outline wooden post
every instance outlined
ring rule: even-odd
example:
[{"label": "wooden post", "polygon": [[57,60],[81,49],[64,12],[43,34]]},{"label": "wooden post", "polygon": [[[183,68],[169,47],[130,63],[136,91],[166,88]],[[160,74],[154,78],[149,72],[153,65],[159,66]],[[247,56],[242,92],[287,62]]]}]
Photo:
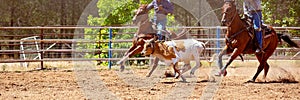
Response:
[{"label": "wooden post", "polygon": [[[40,37],[41,43],[40,41],[41,46],[40,49],[41,47],[40,51],[43,51],[44,49],[43,40],[44,30],[42,27]],[[41,56],[41,70],[45,69],[44,68],[43,61],[44,56],[44,52],[40,52]]]}]

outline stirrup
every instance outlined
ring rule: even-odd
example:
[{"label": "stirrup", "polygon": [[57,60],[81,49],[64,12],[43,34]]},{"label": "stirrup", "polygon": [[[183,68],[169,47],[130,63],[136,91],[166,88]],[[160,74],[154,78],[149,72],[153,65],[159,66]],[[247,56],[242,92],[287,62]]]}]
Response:
[{"label": "stirrup", "polygon": [[265,53],[262,49],[258,48],[255,50],[256,55],[257,54]]}]

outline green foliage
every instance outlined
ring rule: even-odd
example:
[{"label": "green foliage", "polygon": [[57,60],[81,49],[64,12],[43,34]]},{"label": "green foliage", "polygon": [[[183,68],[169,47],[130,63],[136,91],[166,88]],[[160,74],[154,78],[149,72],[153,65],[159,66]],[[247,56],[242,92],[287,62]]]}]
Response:
[{"label": "green foliage", "polygon": [[[153,0],[99,0],[97,4],[99,15],[99,17],[89,16],[87,21],[89,25],[94,26],[120,26],[125,25],[131,23],[131,20],[134,15],[134,10],[136,10],[139,6],[139,4],[148,4]],[[100,29],[102,30],[96,29],[85,29],[85,39],[100,41],[104,41],[109,40],[108,33],[108,29]],[[108,49],[108,44],[106,43],[98,43],[95,45],[91,45],[87,46],[87,48],[92,49],[101,49],[103,53],[99,55],[89,54],[86,55],[86,57],[91,58],[108,58],[108,53],[107,55]],[[120,33],[136,32],[136,29],[124,29],[120,30],[116,29],[113,29],[113,40],[118,39],[131,39],[133,38],[133,34],[117,34]],[[124,48],[128,48],[133,44],[131,43],[113,43],[112,45],[113,49]],[[118,53],[114,53],[113,56],[120,56],[120,54]],[[107,62],[102,62],[101,65],[107,65]],[[88,34],[94,34],[89,36]]]},{"label": "green foliage", "polygon": [[152,0],[140,0],[140,3],[143,4],[148,4],[152,2]]},{"label": "green foliage", "polygon": [[[264,23],[269,24],[274,26],[285,27],[299,27],[300,25],[300,5],[300,1],[298,0],[262,0],[263,12],[262,11],[264,22]],[[292,30],[288,32],[292,34],[293,35],[295,35],[300,34],[300,31],[298,30]]]},{"label": "green foliage", "polygon": [[299,9],[300,4],[299,0],[262,0],[263,12],[263,16],[265,23],[272,24],[270,25],[277,26],[300,26],[300,18],[299,20],[300,12],[300,7]]},{"label": "green foliage", "polygon": [[[89,25],[94,26],[120,26],[129,22],[132,18],[134,13],[132,12],[138,7],[138,3],[135,2],[131,0],[99,0],[97,4],[99,15],[101,17],[97,17],[89,16],[87,21]],[[85,32],[86,36],[85,39],[100,41],[110,40],[109,39],[109,30],[107,29],[86,29]],[[86,57],[91,58],[108,58],[108,53],[107,53],[109,48],[107,43],[97,43],[94,45],[89,45],[88,48],[91,49],[101,49],[102,54],[93,55],[95,54],[87,54]],[[118,29],[114,29],[112,30],[113,36],[113,40],[117,38],[125,39],[132,38],[132,36],[128,34],[121,35],[124,37],[120,37],[119,35],[115,35],[120,31]],[[112,44],[112,47],[117,48],[115,47],[124,48],[128,48],[129,43],[123,43],[119,44]],[[104,66],[108,64],[107,62],[103,62],[100,64]]]}]

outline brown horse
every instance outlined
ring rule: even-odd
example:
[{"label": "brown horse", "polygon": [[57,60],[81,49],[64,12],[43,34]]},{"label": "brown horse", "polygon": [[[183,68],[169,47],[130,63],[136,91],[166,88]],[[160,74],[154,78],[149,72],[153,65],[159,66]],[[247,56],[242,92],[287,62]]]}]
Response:
[{"label": "brown horse", "polygon": [[[219,66],[221,70],[217,75],[222,75],[226,76],[227,72],[226,73],[226,69],[238,55],[243,54],[255,54],[260,64],[259,65],[256,73],[251,80],[247,81],[250,82],[255,82],[256,79],[260,72],[264,69],[264,78],[266,77],[270,66],[267,62],[267,61],[271,55],[272,55],[276,48],[278,43],[278,39],[280,39],[273,28],[270,26],[268,26],[269,31],[265,31],[263,37],[263,45],[262,50],[266,53],[255,53],[257,46],[254,45],[256,40],[253,38],[255,38],[249,30],[248,31],[249,28],[246,23],[246,21],[242,20],[237,11],[236,6],[233,1],[227,1],[223,6],[222,12],[223,14],[222,20],[221,20],[223,25],[224,23],[227,27],[227,32],[225,36],[226,40],[225,41],[226,45],[220,53],[219,52],[218,59],[218,66]],[[222,60],[222,56],[226,54],[231,54],[231,55],[228,61],[224,67],[223,68]],[[285,38],[284,41],[288,42],[290,44],[292,43],[287,41],[291,41],[290,38]],[[294,45],[291,46],[299,47],[300,46]]]},{"label": "brown horse", "polygon": [[[153,24],[150,20],[149,22],[148,10],[146,9],[147,5],[142,4],[138,9],[136,12],[136,13],[132,20],[134,21],[132,22],[138,26],[138,30],[135,34],[132,42],[133,44],[125,54],[123,58],[120,61],[116,62],[122,66],[120,67],[121,71],[123,71],[125,67],[124,64],[127,58],[128,58],[140,53],[143,50],[144,40],[148,40],[153,38],[157,39],[157,34],[156,36],[157,31],[154,27],[153,29],[154,22]],[[170,34],[170,36],[165,36],[165,38],[174,38],[179,39],[183,37],[183,39],[185,35],[184,35],[186,30],[184,30],[180,33],[179,37],[173,32],[169,32]],[[155,69],[157,67],[159,59],[155,57],[152,65],[152,69],[148,74],[147,76],[149,77]]]}]

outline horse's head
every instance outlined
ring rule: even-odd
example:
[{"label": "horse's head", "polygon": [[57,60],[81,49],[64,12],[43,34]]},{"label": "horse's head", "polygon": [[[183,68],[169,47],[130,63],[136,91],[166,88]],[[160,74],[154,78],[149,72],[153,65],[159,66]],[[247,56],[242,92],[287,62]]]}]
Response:
[{"label": "horse's head", "polygon": [[134,25],[135,24],[136,24],[140,22],[144,22],[144,21],[148,20],[148,15],[147,4],[144,4],[140,5],[140,6],[136,12],[135,15],[132,20]]},{"label": "horse's head", "polygon": [[225,2],[222,8],[222,11],[223,15],[221,21],[223,25],[225,25],[230,26],[232,22],[235,18],[237,15],[238,14],[236,9],[236,5],[234,3],[236,2],[233,0],[224,0]]}]

